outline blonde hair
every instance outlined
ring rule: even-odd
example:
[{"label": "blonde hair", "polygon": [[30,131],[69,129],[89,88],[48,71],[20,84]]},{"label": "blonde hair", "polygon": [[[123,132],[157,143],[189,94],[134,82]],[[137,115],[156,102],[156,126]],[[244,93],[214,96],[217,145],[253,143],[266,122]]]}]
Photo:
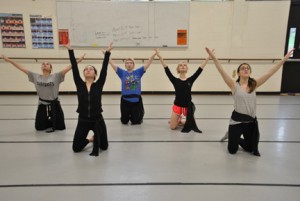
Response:
[{"label": "blonde hair", "polygon": [[182,62],[178,63],[176,70],[178,74],[180,73],[179,69],[180,65],[184,63],[184,65],[185,63],[187,67],[187,62],[185,61],[180,61]]},{"label": "blonde hair", "polygon": [[128,58],[124,60],[124,63],[126,63],[126,61],[132,61],[133,62],[133,66],[135,66],[135,63],[133,58]]}]

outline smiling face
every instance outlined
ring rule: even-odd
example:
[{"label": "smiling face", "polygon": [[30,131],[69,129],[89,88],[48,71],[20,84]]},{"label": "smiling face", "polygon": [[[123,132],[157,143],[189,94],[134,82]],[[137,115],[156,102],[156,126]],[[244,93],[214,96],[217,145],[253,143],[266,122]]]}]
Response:
[{"label": "smiling face", "polygon": [[128,71],[132,71],[134,68],[135,64],[133,59],[129,58],[125,60],[125,67],[127,70]]},{"label": "smiling face", "polygon": [[96,79],[97,71],[94,66],[89,65],[85,67],[83,71],[84,76],[86,79],[89,78],[93,78],[94,80]]},{"label": "smiling face", "polygon": [[251,73],[251,68],[249,64],[245,63],[242,64],[238,67],[237,72],[239,77],[250,77]]},{"label": "smiling face", "polygon": [[183,61],[178,64],[177,69],[176,69],[178,74],[181,73],[186,73],[188,71],[188,67],[186,62],[184,61]]},{"label": "smiling face", "polygon": [[46,71],[50,73],[51,73],[52,69],[52,67],[51,63],[50,63],[46,61],[42,63],[41,66],[42,71]]}]

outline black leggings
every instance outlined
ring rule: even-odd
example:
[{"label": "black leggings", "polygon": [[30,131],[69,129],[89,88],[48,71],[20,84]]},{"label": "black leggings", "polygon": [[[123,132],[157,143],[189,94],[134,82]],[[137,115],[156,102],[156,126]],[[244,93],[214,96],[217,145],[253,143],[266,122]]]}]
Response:
[{"label": "black leggings", "polygon": [[[83,150],[85,146],[90,142],[88,141],[87,136],[91,129],[94,133],[94,141],[98,140],[100,142],[99,144],[99,148],[105,151],[108,147],[108,143],[106,126],[104,120],[104,119],[93,121],[79,119],[77,125],[73,141],[73,151],[75,152],[79,152]],[[100,139],[96,139],[99,135]]]},{"label": "black leggings", "polygon": [[[252,152],[253,151],[252,149],[253,135],[254,123],[238,123],[240,124],[230,125],[229,126],[228,135],[229,133],[228,140],[228,149],[229,153],[234,154],[237,152],[239,145],[246,151],[248,152]],[[243,138],[241,138],[241,135],[243,135]]]},{"label": "black leggings", "polygon": [[[35,129],[40,131],[41,130],[45,130],[49,128],[53,128],[55,130],[64,130],[65,128],[64,114],[60,104],[58,101],[58,103],[56,106],[55,111],[51,111],[51,107],[52,106],[48,105],[39,104],[36,114],[35,123]],[[54,116],[52,115],[55,115],[55,122],[53,122]]]},{"label": "black leggings", "polygon": [[129,121],[130,120],[132,124],[141,124],[143,121],[144,113],[144,109],[142,100],[141,96],[139,102],[131,102],[124,100],[121,96],[121,121],[123,124],[127,124]]}]

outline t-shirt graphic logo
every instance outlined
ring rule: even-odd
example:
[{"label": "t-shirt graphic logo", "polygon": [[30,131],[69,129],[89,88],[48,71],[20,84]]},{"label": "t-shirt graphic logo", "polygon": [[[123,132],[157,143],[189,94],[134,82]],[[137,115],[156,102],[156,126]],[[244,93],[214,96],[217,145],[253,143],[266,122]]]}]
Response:
[{"label": "t-shirt graphic logo", "polygon": [[131,76],[126,76],[125,85],[126,90],[136,90],[138,88],[139,84],[138,77],[134,75],[129,75]]}]

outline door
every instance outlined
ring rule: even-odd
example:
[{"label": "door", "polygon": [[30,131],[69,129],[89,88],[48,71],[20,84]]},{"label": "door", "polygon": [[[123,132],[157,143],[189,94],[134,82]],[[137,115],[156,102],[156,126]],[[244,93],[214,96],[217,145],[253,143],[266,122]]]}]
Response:
[{"label": "door", "polygon": [[294,47],[295,49],[294,53],[290,60],[285,63],[283,67],[282,78],[281,89],[281,93],[288,93],[292,94],[296,93],[300,93],[300,0],[292,0],[290,9],[286,40],[285,53],[290,49]]}]

